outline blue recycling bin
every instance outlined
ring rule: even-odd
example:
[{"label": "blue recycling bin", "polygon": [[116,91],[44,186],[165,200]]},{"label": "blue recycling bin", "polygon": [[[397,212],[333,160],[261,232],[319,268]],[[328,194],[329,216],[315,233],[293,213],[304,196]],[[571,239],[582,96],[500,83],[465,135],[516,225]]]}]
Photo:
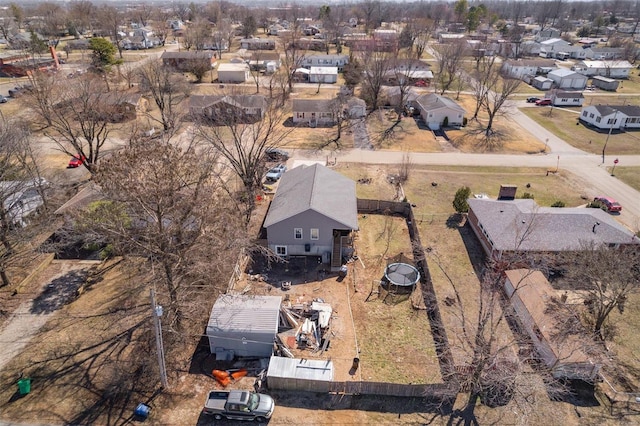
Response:
[{"label": "blue recycling bin", "polygon": [[143,420],[145,420],[149,417],[150,408],[149,406],[143,403],[139,403],[134,412],[134,416],[135,416]]}]

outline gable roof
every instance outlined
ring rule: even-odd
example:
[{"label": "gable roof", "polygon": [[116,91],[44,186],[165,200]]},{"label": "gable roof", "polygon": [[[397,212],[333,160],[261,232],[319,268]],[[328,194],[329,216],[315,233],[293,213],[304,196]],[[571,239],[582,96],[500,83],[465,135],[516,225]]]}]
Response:
[{"label": "gable roof", "polygon": [[447,97],[441,96],[437,94],[433,93],[430,93],[417,97],[416,102],[423,110],[430,111],[446,108],[452,109],[460,112],[465,113],[465,110],[461,107],[453,100]]},{"label": "gable roof", "polygon": [[561,91],[557,91],[554,95],[556,99],[558,98],[577,99],[584,98],[582,92],[575,92]]},{"label": "gable roof", "polygon": [[161,59],[205,59],[203,58],[209,59],[213,58],[214,54],[213,52],[195,51],[186,51],[174,52],[166,51],[162,53]]},{"label": "gable roof", "polygon": [[249,65],[248,65],[244,62],[240,63],[223,63],[219,64],[218,68],[218,72],[228,72],[243,71],[241,72],[249,71]]},{"label": "gable roof", "polygon": [[558,315],[562,319],[563,312],[555,312],[551,306],[556,295],[555,291],[543,274],[539,270],[517,269],[505,271],[505,275],[511,283],[515,291],[515,296],[519,298],[522,304],[531,317],[533,322],[553,353],[560,363],[590,363],[589,357],[583,349],[586,345],[575,335],[563,335],[563,341],[558,341],[557,337],[559,330],[558,326],[559,320]]},{"label": "gable roof", "polygon": [[329,112],[332,108],[333,99],[293,99],[292,103],[292,107],[293,111],[314,112]]},{"label": "gable roof", "polygon": [[585,60],[580,63],[589,68],[598,68],[621,69],[630,69],[634,66],[629,62],[625,60]]},{"label": "gable roof", "polygon": [[585,109],[590,107],[595,109],[599,115],[603,117],[614,114],[618,111],[623,114],[629,117],[640,117],[640,106],[630,105],[623,105],[619,106],[613,105],[593,105],[588,107],[585,107]]},{"label": "gable roof", "polygon": [[574,77],[578,76],[581,78],[585,78],[586,80],[586,77],[581,74],[578,73],[565,68],[559,68],[548,73],[548,75],[552,75],[557,76],[562,78],[567,77]]},{"label": "gable roof", "polygon": [[506,66],[513,67],[555,67],[555,60],[547,59],[521,59],[517,60],[507,60],[505,63]]},{"label": "gable roof", "polygon": [[469,207],[490,239],[494,249],[502,251],[568,251],[581,249],[581,244],[587,242],[598,244],[640,244],[640,239],[601,209],[591,208],[563,208],[539,207],[532,199],[519,199],[507,201],[474,198],[468,200]]},{"label": "gable roof", "polygon": [[319,213],[343,225],[347,228],[354,230],[358,230],[357,215],[357,203],[355,182],[341,174],[319,164],[308,166],[299,166],[283,174],[280,181],[276,194],[270,206],[263,227],[268,227],[309,210]]},{"label": "gable roof", "polygon": [[261,95],[192,95],[189,99],[189,106],[192,108],[205,108],[218,103],[225,103],[241,108],[262,108],[266,107],[266,98]]}]

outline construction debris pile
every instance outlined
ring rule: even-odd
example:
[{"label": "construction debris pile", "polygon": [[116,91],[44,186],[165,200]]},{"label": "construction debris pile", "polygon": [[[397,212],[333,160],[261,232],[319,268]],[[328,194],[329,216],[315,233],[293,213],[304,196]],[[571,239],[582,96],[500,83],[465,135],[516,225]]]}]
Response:
[{"label": "construction debris pile", "polygon": [[279,328],[287,330],[277,334],[276,343],[276,354],[287,357],[295,358],[295,352],[310,350],[315,354],[321,354],[329,348],[331,336],[336,335],[330,329],[332,315],[336,313],[330,304],[319,298],[314,299],[310,302],[305,302],[301,296],[293,303],[283,303],[280,308],[280,323]]}]

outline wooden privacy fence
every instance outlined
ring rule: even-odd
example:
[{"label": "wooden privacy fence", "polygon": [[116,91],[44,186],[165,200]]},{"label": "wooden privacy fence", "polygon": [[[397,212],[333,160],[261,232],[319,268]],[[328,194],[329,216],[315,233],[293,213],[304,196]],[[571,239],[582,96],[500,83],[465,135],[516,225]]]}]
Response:
[{"label": "wooden privacy fence", "polygon": [[243,249],[240,254],[238,259],[234,267],[230,278],[228,284],[226,293],[232,292],[237,282],[240,278],[243,272],[246,267],[249,260],[249,256],[246,253],[244,249]]},{"label": "wooden privacy fence", "polygon": [[399,202],[382,200],[364,199],[357,198],[357,209],[358,213],[381,214],[389,213],[398,214],[407,217],[411,208],[410,204],[406,202]]},{"label": "wooden privacy fence", "polygon": [[457,395],[457,390],[449,384],[442,383],[428,384],[403,384],[379,382],[349,381],[345,382],[330,382],[330,392],[335,393],[351,395],[374,395],[385,396],[408,397],[440,397],[438,398],[453,396]]}]

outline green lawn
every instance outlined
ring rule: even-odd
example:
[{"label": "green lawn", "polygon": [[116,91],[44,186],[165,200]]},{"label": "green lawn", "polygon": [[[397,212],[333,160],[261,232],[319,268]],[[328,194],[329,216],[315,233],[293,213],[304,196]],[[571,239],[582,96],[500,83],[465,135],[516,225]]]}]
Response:
[{"label": "green lawn", "polygon": [[[606,132],[598,132],[581,124],[577,125],[580,110],[576,108],[572,110],[566,109],[543,107],[535,108],[534,107],[521,108],[522,112],[553,133],[573,146],[590,153],[601,154],[605,143],[607,142],[606,153],[610,155],[635,155],[640,154],[640,133],[636,132],[614,133],[610,135]],[[607,103],[603,99],[601,103]]]},{"label": "green lawn", "polygon": [[[639,191],[640,191],[640,167],[626,167],[617,165],[613,171],[616,178],[620,180]],[[612,171],[612,167],[608,167],[609,171]]]}]

